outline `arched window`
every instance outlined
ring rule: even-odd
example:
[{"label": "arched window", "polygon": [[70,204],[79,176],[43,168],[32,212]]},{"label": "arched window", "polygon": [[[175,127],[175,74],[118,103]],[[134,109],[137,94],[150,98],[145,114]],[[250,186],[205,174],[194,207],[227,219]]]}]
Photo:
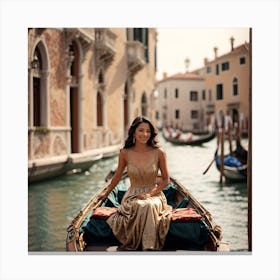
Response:
[{"label": "arched window", "polygon": [[236,77],[233,79],[232,86],[232,88],[233,96],[237,96],[238,94],[238,81]]},{"label": "arched window", "polygon": [[233,109],[232,112],[232,117],[233,123],[238,123],[239,121],[239,113],[237,109]]},{"label": "arched window", "polygon": [[70,116],[71,138],[71,153],[76,153],[80,152],[80,147],[82,142],[80,138],[80,120],[79,122],[80,114],[80,110],[79,101],[80,103],[79,90],[80,62],[79,63],[80,57],[80,53],[79,48],[77,43],[74,39],[69,46],[70,64],[69,63],[70,68],[70,72],[71,80],[69,89],[70,109]]},{"label": "arched window", "polygon": [[124,99],[123,103],[124,109],[124,126],[127,127],[129,123],[129,117],[128,119],[129,109],[129,103],[128,96],[129,94],[127,82],[125,84],[124,95]]},{"label": "arched window", "polygon": [[98,82],[99,84],[103,84],[104,83],[104,79],[102,71],[100,71],[98,77]]},{"label": "arched window", "polygon": [[42,105],[43,100],[42,93],[42,81],[41,83],[42,75],[42,56],[39,48],[37,44],[34,52],[31,64],[33,69],[34,69],[33,80],[33,126],[42,126],[43,124],[42,108],[43,104]]},{"label": "arched window", "polygon": [[103,126],[103,100],[100,92],[98,92],[97,95],[97,126]]},{"label": "arched window", "polygon": [[141,113],[143,116],[147,116],[147,105],[148,107],[146,93],[144,92],[141,99]]}]

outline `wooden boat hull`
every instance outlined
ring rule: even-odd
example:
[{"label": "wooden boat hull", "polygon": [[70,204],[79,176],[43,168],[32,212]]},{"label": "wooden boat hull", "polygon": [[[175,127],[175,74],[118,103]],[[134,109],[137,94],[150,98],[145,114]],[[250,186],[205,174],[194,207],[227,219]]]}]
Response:
[{"label": "wooden boat hull", "polygon": [[[232,166],[228,164],[224,163],[224,171],[223,169],[224,176],[227,180],[234,181],[247,181],[247,168],[248,170],[247,161],[247,151],[244,149],[239,141],[237,141],[237,147],[235,151],[231,154],[224,155],[224,159],[228,157],[232,157],[234,160],[238,160],[241,165],[239,166]],[[221,163],[220,156],[216,155],[215,154],[215,158],[216,168],[217,168],[220,173],[221,171]]]},{"label": "wooden boat hull", "polygon": [[198,146],[208,142],[215,138],[216,134],[215,132],[209,133],[201,136],[196,139],[190,140],[183,139],[179,138],[170,137],[169,134],[169,132],[165,129],[163,129],[163,133],[162,133],[165,140],[173,144],[178,145],[183,145]]},{"label": "wooden boat hull", "polygon": [[[106,191],[108,184],[108,182],[97,194],[93,196],[85,206],[80,211],[73,220],[67,229],[66,246],[66,250],[71,252],[94,251],[110,251],[108,252],[118,251],[118,244],[109,244],[104,243],[91,246],[86,243],[85,238],[85,232],[83,229],[83,225],[85,225],[85,221],[89,218],[94,210],[102,205],[103,201],[97,200],[98,195]],[[179,203],[183,198],[187,198],[189,202],[187,207],[190,207],[196,210],[203,218],[205,224],[208,229],[207,233],[208,235],[207,244],[203,245],[202,251],[229,251],[229,247],[228,243],[222,240],[222,230],[220,226],[216,224],[211,215],[194,197],[186,188],[173,178],[171,178],[171,183],[176,186],[176,190],[174,202]],[[176,243],[167,246],[162,249],[162,251],[189,251],[183,248],[180,248],[180,242]],[[126,175],[124,175],[122,184],[127,180],[128,180]]]},{"label": "wooden boat hull", "polygon": [[[233,167],[225,165],[224,166],[224,175],[227,180],[232,181],[246,181],[247,179],[247,164],[245,165],[240,166],[242,167]],[[221,168],[221,166],[216,160],[216,166],[218,170],[219,172]]]}]

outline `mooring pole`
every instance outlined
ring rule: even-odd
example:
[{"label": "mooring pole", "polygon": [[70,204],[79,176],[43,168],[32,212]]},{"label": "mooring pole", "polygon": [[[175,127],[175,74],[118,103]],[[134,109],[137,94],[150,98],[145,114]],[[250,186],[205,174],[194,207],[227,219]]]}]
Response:
[{"label": "mooring pole", "polygon": [[220,183],[222,183],[224,174],[224,135],[225,119],[223,115],[222,119],[221,130],[221,137],[220,141],[221,147],[221,152],[220,159],[221,163],[220,172]]}]

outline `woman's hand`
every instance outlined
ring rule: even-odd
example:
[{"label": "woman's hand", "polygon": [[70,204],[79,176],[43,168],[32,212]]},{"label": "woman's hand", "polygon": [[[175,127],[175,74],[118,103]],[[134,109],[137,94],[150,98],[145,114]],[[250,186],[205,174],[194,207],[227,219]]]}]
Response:
[{"label": "woman's hand", "polygon": [[138,195],[137,198],[143,200],[147,199],[148,198],[152,196],[148,193],[142,193]]}]

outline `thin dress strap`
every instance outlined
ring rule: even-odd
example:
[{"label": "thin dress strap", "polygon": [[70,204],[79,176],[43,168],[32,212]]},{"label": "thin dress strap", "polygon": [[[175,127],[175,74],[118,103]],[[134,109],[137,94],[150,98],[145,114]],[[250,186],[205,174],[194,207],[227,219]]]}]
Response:
[{"label": "thin dress strap", "polygon": [[156,150],[155,153],[155,162],[157,166],[159,165],[158,160],[158,158],[159,148],[154,149]]}]

